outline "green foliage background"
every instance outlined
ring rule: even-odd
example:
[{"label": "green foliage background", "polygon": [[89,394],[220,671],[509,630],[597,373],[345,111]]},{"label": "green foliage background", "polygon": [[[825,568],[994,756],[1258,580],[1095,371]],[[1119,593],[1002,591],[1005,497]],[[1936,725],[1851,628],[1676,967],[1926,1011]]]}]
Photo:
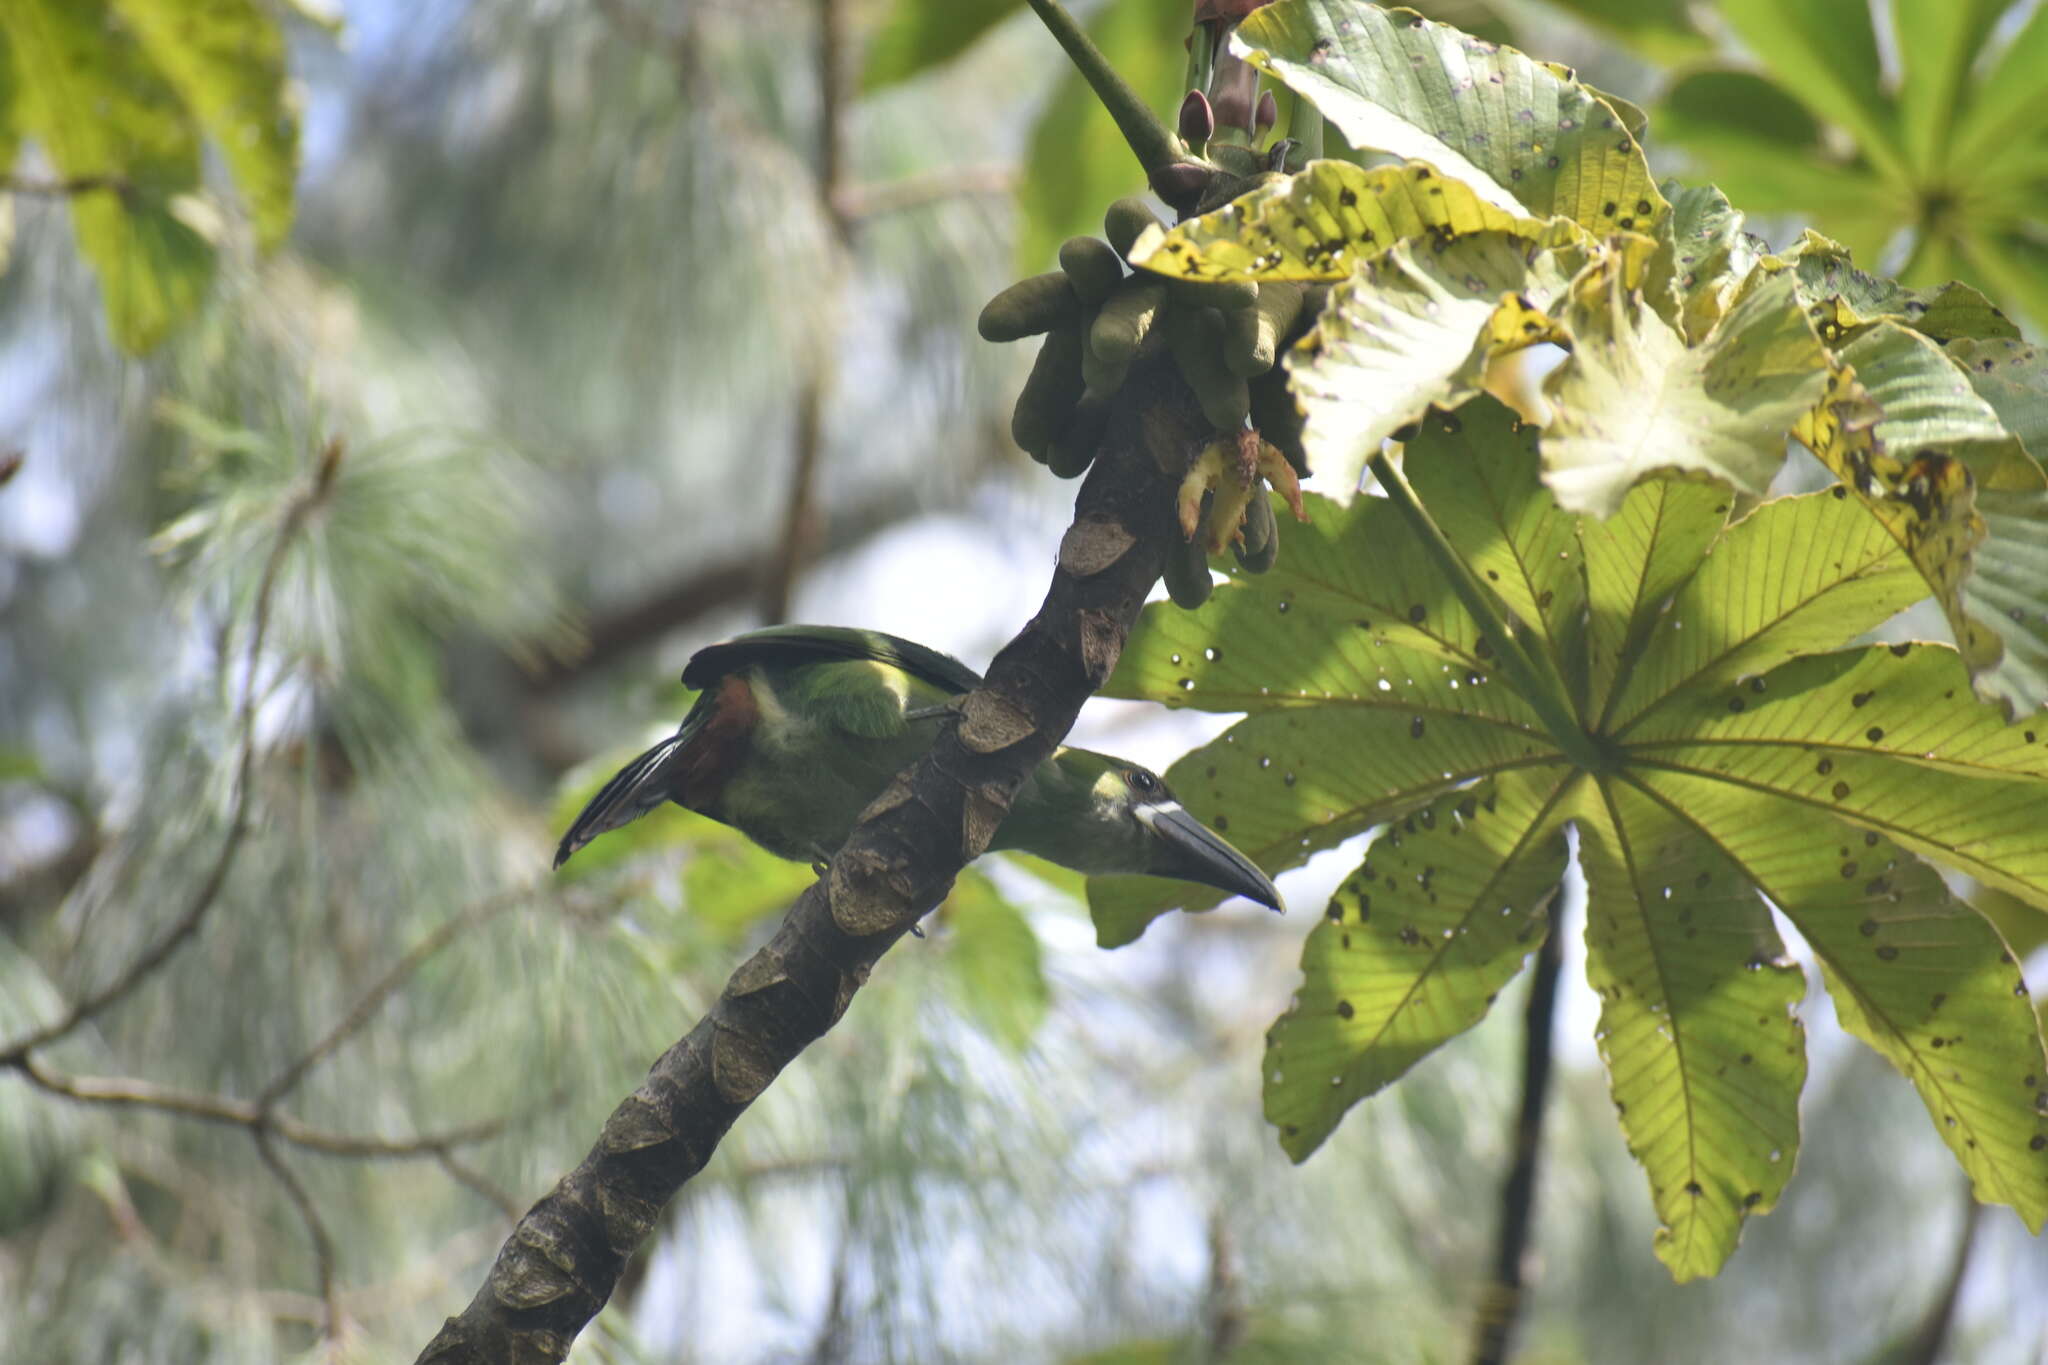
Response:
[{"label": "green foliage background", "polygon": [[[851,181],[904,196],[843,236],[815,180],[810,6],[355,5],[340,29],[261,0],[19,0],[0,10],[8,265],[0,280],[0,447],[25,457],[0,502],[0,1042],[19,1036],[155,942],[199,884],[232,810],[239,706],[258,696],[251,833],[200,936],[134,996],[49,1054],[57,1068],[229,1096],[259,1094],[418,945],[436,946],[287,1101],[308,1124],[396,1139],[494,1119],[503,1129],[444,1165],[284,1153],[331,1236],[340,1331],[329,1339],[308,1229],[241,1131],[157,1113],[68,1104],[0,1074],[0,1360],[405,1359],[469,1295],[516,1208],[554,1179],[806,875],[679,811],[637,826],[558,881],[542,874],[560,811],[687,701],[664,683],[692,648],[754,621],[747,589],[576,668],[579,639],[608,642],[617,617],[775,548],[793,391],[816,347],[838,357],[819,492],[829,532],[798,609],[903,631],[980,660],[1028,611],[1064,508],[1000,436],[1019,358],[968,335],[979,301],[1137,182],[1110,128],[1017,5],[857,4]],[[1231,1322],[1247,1358],[1416,1360],[1462,1338],[1481,1276],[1511,1103],[1512,1033],[1495,1023],[1451,1040],[1294,1168],[1260,1113],[1264,1030],[1297,989],[1310,912],[1359,857],[1291,877],[1292,917],[1171,916],[1119,954],[1100,954],[1075,880],[1050,868],[992,864],[886,965],[851,1016],[761,1102],[671,1216],[658,1249],[578,1347],[578,1359],[1174,1359],[1204,1357]],[[1435,6],[1652,109],[1651,171],[1715,179],[1788,250],[1807,221],[1922,290],[1958,275],[2038,327],[2038,199],[2023,120],[2040,14],[1979,3],[1930,33],[1899,4],[1869,30],[1885,74],[1867,85],[1783,12],[1823,14],[1827,43],[1861,42],[1862,4]],[[1819,995],[1807,1004],[1803,1140],[1722,1275],[1681,1289],[1643,1250],[1665,1209],[1622,1144],[1598,1055],[1567,1046],[1538,1217],[1546,1270],[1526,1334],[1529,1359],[1815,1359],[1871,1359],[1915,1326],[1945,1269],[1963,1208],[1956,1165],[1909,1089],[1829,1026]],[[1217,809],[1314,854],[1380,819],[1426,674],[1419,655],[1400,702],[1302,764],[1250,768]],[[2002,1210],[1987,1214],[1955,1342],[1967,1359],[2024,1360],[2041,1339],[2041,1244]],[[1117,0],[1090,9],[1091,30],[1162,108],[1179,92],[1181,5]],[[1251,650],[1170,674],[1176,615],[1133,650],[1127,685],[1284,727],[1287,716],[1224,687]],[[287,542],[259,667],[243,670],[264,563],[333,436],[345,450],[319,512]],[[972,540],[1002,547],[1022,598],[937,596]],[[1299,579],[1276,578],[1205,607],[1251,643]],[[1290,534],[1281,574],[1346,556],[1352,507]],[[1215,733],[1105,721],[1089,742],[1169,758]],[[1447,987],[1449,1015],[1483,1012],[1518,938]],[[1281,827],[1309,793],[1374,782],[1307,835]],[[1973,392],[2022,443],[2038,418],[1990,385]],[[1372,590],[1433,580],[1427,567],[1350,568]],[[1673,197],[1733,257],[1744,249],[1712,206]],[[1919,577],[1873,559],[1864,610]],[[1535,840],[1520,908],[1555,871],[1555,843]],[[1372,846],[1375,869],[1428,857],[1421,837]],[[1794,985],[1776,966],[1742,983],[1781,1006]],[[1858,323],[1927,300],[1857,296]],[[1535,537],[1567,525],[1525,489]],[[1429,620],[1459,611],[1437,578]],[[1778,1126],[1790,1057],[1771,1071]]]}]

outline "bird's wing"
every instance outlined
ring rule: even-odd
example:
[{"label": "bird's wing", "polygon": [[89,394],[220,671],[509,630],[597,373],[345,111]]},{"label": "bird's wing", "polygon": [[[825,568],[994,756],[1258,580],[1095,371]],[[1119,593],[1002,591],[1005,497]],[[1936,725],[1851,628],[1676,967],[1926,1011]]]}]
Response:
[{"label": "bird's wing", "polygon": [[681,675],[684,685],[703,690],[728,674],[762,663],[786,667],[836,660],[873,661],[896,667],[948,695],[958,695],[979,686],[981,677],[957,659],[917,643],[878,631],[828,626],[786,625],[760,629],[696,652]]}]

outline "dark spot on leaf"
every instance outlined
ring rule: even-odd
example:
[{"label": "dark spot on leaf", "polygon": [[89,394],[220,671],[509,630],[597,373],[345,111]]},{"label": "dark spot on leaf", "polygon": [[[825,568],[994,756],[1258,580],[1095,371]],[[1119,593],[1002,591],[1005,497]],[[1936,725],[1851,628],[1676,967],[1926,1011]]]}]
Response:
[{"label": "dark spot on leaf", "polygon": [[1339,1017],[1347,1020],[1352,1018],[1355,1013],[1354,1007],[1348,1000],[1338,1000],[1336,1007],[1336,1011]]},{"label": "dark spot on leaf", "polygon": [[1840,800],[1847,798],[1852,790],[1849,784],[1844,781],[1837,781],[1830,790],[1835,799]]},{"label": "dark spot on leaf", "polygon": [[1875,951],[1877,956],[1880,960],[1889,962],[1895,960],[1898,955],[1898,948],[1893,945],[1881,945]]}]

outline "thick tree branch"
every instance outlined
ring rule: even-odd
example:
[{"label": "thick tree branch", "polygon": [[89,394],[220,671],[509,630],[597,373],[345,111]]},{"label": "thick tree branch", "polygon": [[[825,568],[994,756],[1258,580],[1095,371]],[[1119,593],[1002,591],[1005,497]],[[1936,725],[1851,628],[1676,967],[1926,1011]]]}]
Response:
[{"label": "thick tree branch", "polygon": [[880,956],[942,899],[961,867],[984,850],[1021,782],[1062,740],[1086,698],[1106,680],[1164,559],[1175,483],[1208,430],[1169,361],[1142,363],[1119,394],[1111,424],[1063,540],[1051,586],[1039,612],[999,654],[926,755],[896,778],[868,808],[824,874],[794,905],[770,943],[740,966],[707,1016],[655,1063],[643,1085],[616,1108],[586,1159],[521,1219],[468,1308],[447,1322],[419,1358],[428,1362],[553,1362],[563,1359],[579,1331],[607,1302],[632,1251],[649,1234],[666,1202],[707,1163],[726,1131],[800,1051],[836,1023]]}]

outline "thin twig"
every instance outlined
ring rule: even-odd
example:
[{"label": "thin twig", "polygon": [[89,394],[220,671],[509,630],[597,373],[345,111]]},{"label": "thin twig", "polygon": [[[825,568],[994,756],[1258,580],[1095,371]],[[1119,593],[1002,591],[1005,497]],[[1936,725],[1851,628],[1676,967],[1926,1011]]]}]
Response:
[{"label": "thin twig", "polygon": [[[761,602],[761,616],[768,625],[786,621],[796,582],[813,557],[822,532],[815,488],[826,442],[825,413],[836,377],[837,303],[842,290],[843,253],[833,253],[820,301],[821,321],[809,334],[808,364],[799,393],[790,485],[785,504],[780,546]],[[840,209],[844,161],[846,87],[845,22],[843,0],[816,0],[818,27],[818,75],[820,92],[816,184],[820,207],[842,249],[850,243],[851,224]]]},{"label": "thin twig", "polygon": [[945,168],[872,184],[842,186],[834,199],[839,215],[852,220],[868,219],[918,209],[951,199],[982,197],[1006,198],[1014,191],[1020,177],[1016,167],[1007,165],[978,165]]},{"label": "thin twig", "polygon": [[351,1036],[360,1030],[386,1001],[430,958],[444,949],[460,935],[535,894],[538,888],[529,885],[482,899],[438,925],[395,962],[321,1039],[286,1067],[258,1094],[256,1105],[266,1112],[293,1090],[314,1066],[328,1057]]},{"label": "thin twig", "polygon": [[1241,1286],[1236,1270],[1235,1257],[1224,1210],[1219,1206],[1212,1209],[1208,1225],[1209,1271],[1205,1317],[1205,1360],[1213,1362],[1227,1359],[1242,1342],[1246,1325]]},{"label": "thin twig", "polygon": [[55,180],[40,180],[0,175],[0,192],[33,197],[66,198],[103,191],[124,195],[132,192],[133,184],[125,177],[114,175],[89,175]]},{"label": "thin twig", "polygon": [[235,727],[238,735],[233,798],[228,828],[208,873],[168,933],[143,952],[108,984],[76,1001],[61,1018],[0,1049],[0,1066],[24,1067],[32,1051],[60,1039],[133,991],[196,933],[225,884],[249,826],[258,690],[256,680],[270,621],[273,595],[287,552],[310,516],[332,492],[344,446],[337,436],[323,448],[310,483],[288,505],[261,575],[255,599],[251,636],[245,653],[243,688]]},{"label": "thin twig", "polygon": [[436,1162],[455,1180],[490,1203],[508,1220],[516,1220],[523,1210],[517,1201],[508,1193],[451,1151],[445,1149],[435,1153]]},{"label": "thin twig", "polygon": [[262,1127],[251,1131],[260,1158],[282,1186],[305,1224],[314,1253],[320,1298],[323,1306],[322,1337],[331,1341],[340,1334],[341,1315],[335,1278],[333,1242],[304,1184],[275,1149],[271,1133]]},{"label": "thin twig", "polygon": [[1529,1245],[1541,1151],[1543,1119],[1552,1069],[1553,1023],[1562,956],[1561,935],[1555,915],[1559,892],[1554,888],[1546,901],[1546,913],[1551,921],[1538,952],[1526,1007],[1521,1102],[1514,1129],[1512,1164],[1500,1190],[1500,1213],[1492,1279],[1486,1287],[1477,1316],[1473,1365],[1501,1365],[1506,1359],[1525,1295]]},{"label": "thin twig", "polygon": [[79,1102],[151,1110],[194,1120],[234,1125],[253,1130],[266,1130],[297,1147],[337,1158],[421,1159],[494,1138],[504,1129],[506,1120],[494,1119],[408,1139],[387,1139],[342,1133],[321,1128],[253,1102],[205,1092],[186,1091],[135,1078],[76,1076],[55,1070],[33,1055],[19,1066],[23,1075],[42,1090]]}]

